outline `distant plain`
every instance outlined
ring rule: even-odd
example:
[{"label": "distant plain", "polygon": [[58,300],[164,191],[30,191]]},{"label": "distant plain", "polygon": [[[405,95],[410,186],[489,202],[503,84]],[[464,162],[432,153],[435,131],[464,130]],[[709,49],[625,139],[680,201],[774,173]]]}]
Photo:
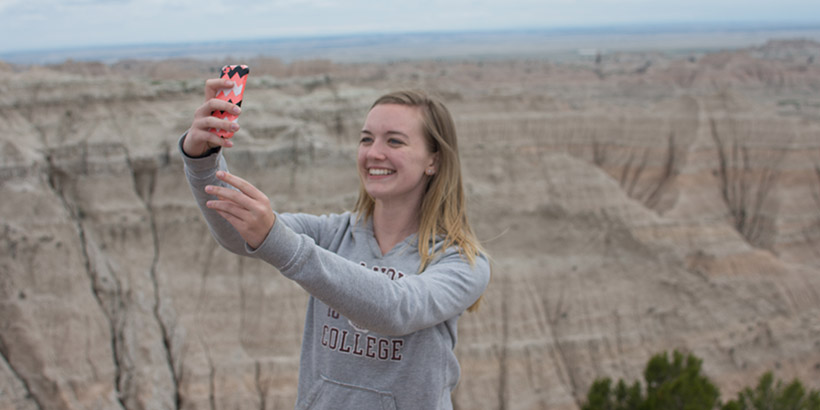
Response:
[{"label": "distant plain", "polygon": [[679,24],[675,25],[624,26],[457,32],[429,32],[386,34],[367,34],[309,37],[276,38],[218,42],[151,44],[133,44],[64,49],[46,49],[0,53],[0,61],[18,65],[56,64],[67,60],[112,63],[125,59],[156,60],[172,58],[215,59],[230,58],[275,57],[287,62],[298,60],[325,59],[341,63],[374,62],[426,59],[546,59],[564,61],[599,53],[632,52],[661,52],[675,54],[696,54],[748,47],[772,40],[798,38],[820,40],[820,26],[797,26],[762,24],[733,24],[717,25]]}]

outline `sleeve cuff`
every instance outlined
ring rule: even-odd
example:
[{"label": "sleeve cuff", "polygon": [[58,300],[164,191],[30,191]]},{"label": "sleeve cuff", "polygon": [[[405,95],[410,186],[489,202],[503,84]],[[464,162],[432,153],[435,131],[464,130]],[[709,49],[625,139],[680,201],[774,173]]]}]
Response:
[{"label": "sleeve cuff", "polygon": [[285,223],[281,221],[281,217],[277,214],[273,227],[261,245],[255,249],[250,248],[246,243],[246,252],[251,256],[256,257],[274,266],[284,275],[289,277],[296,272],[290,272],[293,268],[300,265],[300,261],[307,255],[304,249],[306,238],[298,234],[285,225]]}]

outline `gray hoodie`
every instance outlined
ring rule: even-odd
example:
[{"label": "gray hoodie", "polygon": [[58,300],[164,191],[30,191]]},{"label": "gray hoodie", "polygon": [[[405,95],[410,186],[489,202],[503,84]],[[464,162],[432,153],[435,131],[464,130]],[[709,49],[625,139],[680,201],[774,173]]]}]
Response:
[{"label": "gray hoodie", "polygon": [[483,292],[489,282],[490,268],[487,259],[481,255],[472,266],[453,248],[447,249],[428,266],[422,274],[417,273],[420,263],[416,235],[411,236],[383,255],[374,236],[371,221],[359,221],[356,214],[348,213],[318,216],[303,214],[278,214],[273,227],[264,242],[255,250],[250,248],[227,221],[203,204],[212,197],[203,192],[206,185],[225,185],[214,176],[218,169],[227,170],[223,155],[216,151],[203,158],[191,158],[183,154],[188,181],[213,235],[222,246],[236,254],[255,257],[265,261],[310,293],[301,351],[297,409],[452,409],[451,394],[459,379],[460,369],[453,349],[457,342],[457,319]]}]

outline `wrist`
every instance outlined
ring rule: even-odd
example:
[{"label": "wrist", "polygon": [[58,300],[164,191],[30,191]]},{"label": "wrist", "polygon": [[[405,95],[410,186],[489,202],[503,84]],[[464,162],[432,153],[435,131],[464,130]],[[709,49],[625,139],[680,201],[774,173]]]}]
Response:
[{"label": "wrist", "polygon": [[221,148],[220,146],[210,146],[210,144],[207,144],[203,147],[192,147],[190,142],[188,140],[189,131],[185,131],[187,132],[181,137],[179,145],[180,149],[184,155],[190,158],[203,158],[214,154],[219,152]]}]

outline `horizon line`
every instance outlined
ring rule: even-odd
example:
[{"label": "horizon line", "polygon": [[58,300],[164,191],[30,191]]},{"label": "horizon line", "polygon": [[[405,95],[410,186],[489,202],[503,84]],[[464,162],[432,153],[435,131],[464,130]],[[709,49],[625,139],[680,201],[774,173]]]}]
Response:
[{"label": "horizon line", "polygon": [[783,21],[752,21],[720,22],[679,21],[677,22],[647,22],[594,24],[586,25],[579,24],[575,25],[491,28],[427,30],[409,31],[378,31],[344,32],[316,34],[287,34],[216,40],[173,41],[119,42],[79,45],[69,45],[53,47],[42,47],[6,50],[0,50],[0,57],[30,55],[53,52],[104,50],[114,48],[145,47],[164,47],[252,42],[280,42],[311,40],[323,40],[380,36],[418,36],[472,34],[526,34],[545,33],[568,34],[602,34],[608,31],[616,31],[620,34],[638,34],[683,32],[738,31],[757,29],[763,29],[775,31],[794,30],[820,30],[820,22],[798,21],[789,22]]}]

